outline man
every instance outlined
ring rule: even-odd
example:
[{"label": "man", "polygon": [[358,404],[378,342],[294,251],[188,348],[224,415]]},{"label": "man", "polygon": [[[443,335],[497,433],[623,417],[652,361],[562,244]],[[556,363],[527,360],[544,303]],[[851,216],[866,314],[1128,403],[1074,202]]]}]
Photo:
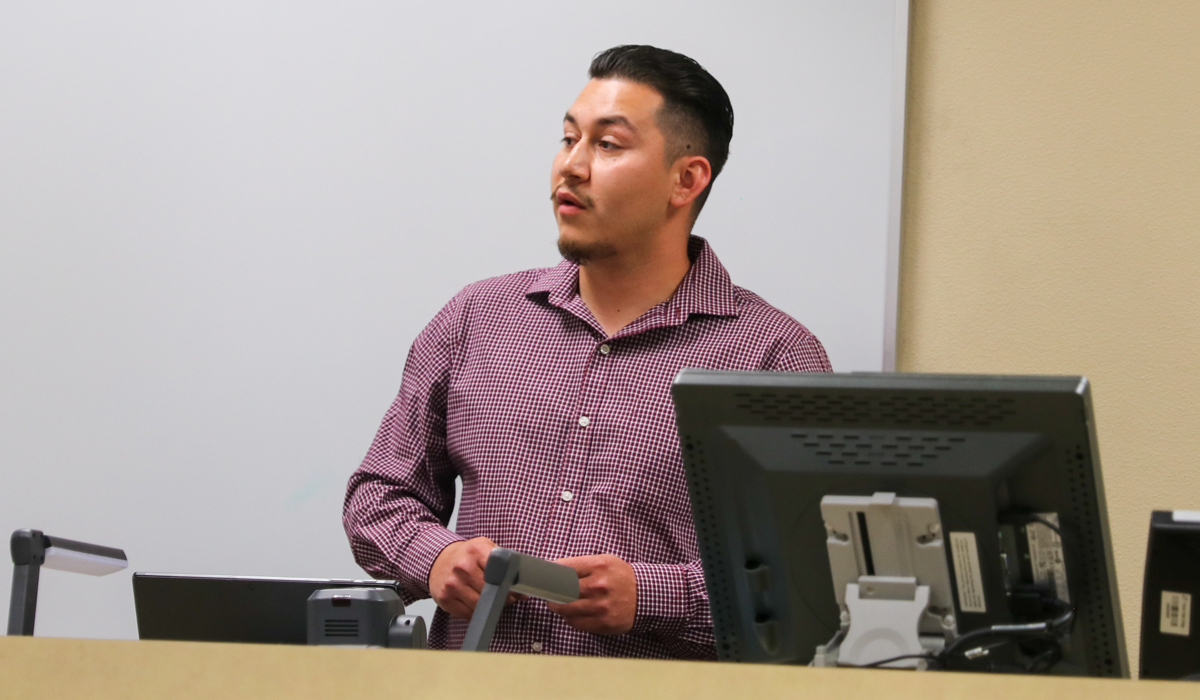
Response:
[{"label": "man", "polygon": [[[439,607],[429,636],[432,647],[459,648],[483,584],[483,567],[492,546],[503,546],[570,565],[580,576],[581,600],[565,605],[511,598],[500,619],[491,649],[497,651],[704,659],[715,658],[711,620],[687,494],[669,389],[672,378],[683,367],[747,370],[830,371],[824,349],[808,330],[752,293],[734,286],[705,240],[689,236],[692,225],[726,159],[733,126],[733,109],[721,85],[692,59],[649,46],[619,46],[595,57],[587,84],[564,118],[564,136],[551,171],[551,192],[563,263],[471,284],[449,302],[413,343],[398,395],[362,465],[350,480],[343,518],[357,562],[373,575],[401,580],[408,601],[431,595]],[[464,485],[456,532],[447,531],[458,476]]]}]

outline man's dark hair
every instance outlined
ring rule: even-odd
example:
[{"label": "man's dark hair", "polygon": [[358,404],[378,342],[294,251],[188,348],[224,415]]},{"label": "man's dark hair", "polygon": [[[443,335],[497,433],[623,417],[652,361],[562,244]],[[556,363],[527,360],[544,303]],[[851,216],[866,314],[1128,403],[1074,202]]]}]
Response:
[{"label": "man's dark hair", "polygon": [[663,97],[664,102],[657,115],[658,126],[667,140],[666,156],[668,164],[689,152],[707,157],[712,169],[712,181],[696,199],[692,213],[694,220],[706,201],[712,185],[726,162],[733,131],[734,115],[729,97],[718,81],[693,59],[678,53],[646,45],[621,45],[607,50],[595,56],[588,71],[592,79],[623,79],[651,87]]}]

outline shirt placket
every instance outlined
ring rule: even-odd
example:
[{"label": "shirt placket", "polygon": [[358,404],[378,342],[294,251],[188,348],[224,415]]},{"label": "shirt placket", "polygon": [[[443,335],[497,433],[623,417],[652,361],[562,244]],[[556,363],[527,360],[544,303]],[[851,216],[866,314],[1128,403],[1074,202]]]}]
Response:
[{"label": "shirt placket", "polygon": [[566,444],[558,481],[551,496],[556,501],[547,531],[552,534],[551,551],[572,555],[588,552],[588,533],[579,532],[577,527],[582,509],[587,507],[588,491],[594,478],[589,469],[592,457],[597,452],[596,431],[602,429],[607,416],[602,413],[605,384],[613,348],[611,343],[594,340],[588,345],[589,359],[580,381],[575,408],[568,427]]}]

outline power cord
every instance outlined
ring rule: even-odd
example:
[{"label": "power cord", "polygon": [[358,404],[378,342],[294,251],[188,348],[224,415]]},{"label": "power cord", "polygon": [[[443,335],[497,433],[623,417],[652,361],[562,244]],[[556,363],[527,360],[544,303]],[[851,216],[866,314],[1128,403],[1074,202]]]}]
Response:
[{"label": "power cord", "polygon": [[[1063,657],[1063,641],[1070,633],[1074,620],[1074,610],[1069,603],[1058,598],[1044,586],[1026,586],[1024,590],[1014,590],[1013,593],[1041,601],[1043,608],[1050,607],[1056,612],[1055,617],[1034,623],[997,625],[969,632],[959,637],[939,652],[896,656],[867,664],[837,664],[842,667],[877,668],[902,660],[917,659],[926,661],[931,669],[946,669],[959,662],[972,662],[989,656],[992,650],[1015,642],[1021,644],[1027,659],[1021,666],[1006,668],[995,667],[994,670],[1009,670],[1030,673],[1046,672]],[[1070,539],[1060,526],[1037,514],[1026,512],[1012,512],[1001,518],[1002,522],[1017,525],[1037,523],[1049,528],[1063,540],[1064,550],[1069,550]]]},{"label": "power cord", "polygon": [[1070,629],[1074,619],[1074,610],[1064,601],[1054,599],[1051,604],[1059,608],[1059,614],[1054,618],[1042,622],[1007,625],[996,625],[964,634],[941,651],[934,653],[901,655],[862,665],[838,664],[846,667],[870,668],[881,667],[901,660],[918,659],[925,660],[931,668],[944,669],[961,659],[971,661],[988,656],[993,649],[1015,642],[1024,642],[1037,650],[1026,663],[1017,669],[1029,673],[1036,673],[1048,670],[1062,657],[1062,638]]}]

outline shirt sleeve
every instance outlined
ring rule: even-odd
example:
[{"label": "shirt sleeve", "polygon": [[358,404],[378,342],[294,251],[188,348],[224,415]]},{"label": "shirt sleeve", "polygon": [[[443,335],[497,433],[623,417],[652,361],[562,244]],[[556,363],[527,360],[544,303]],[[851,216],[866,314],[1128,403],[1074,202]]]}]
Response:
[{"label": "shirt sleeve", "polygon": [[711,660],[716,659],[714,637],[709,602],[700,561],[696,560],[682,564],[664,564],[630,563],[635,573],[637,589],[637,600],[634,626],[630,634],[654,635],[680,659]]},{"label": "shirt sleeve", "polygon": [[794,327],[773,342],[764,357],[760,369],[764,371],[797,372],[833,372],[832,368],[826,352],[820,341],[809,331],[797,323]]},{"label": "shirt sleeve", "polygon": [[428,575],[434,559],[449,544],[464,539],[446,528],[454,506],[456,469],[448,457],[446,439],[446,412],[448,388],[454,365],[462,302],[461,294],[444,307],[415,340],[406,361],[400,392],[387,412],[363,462],[349,481],[343,511],[343,522],[355,561],[372,576],[399,580],[406,604],[429,596]]}]

